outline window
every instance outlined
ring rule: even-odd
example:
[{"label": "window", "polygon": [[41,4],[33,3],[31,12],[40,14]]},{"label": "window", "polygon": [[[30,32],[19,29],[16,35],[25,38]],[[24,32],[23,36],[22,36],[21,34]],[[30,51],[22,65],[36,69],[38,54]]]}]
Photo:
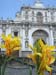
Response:
[{"label": "window", "polygon": [[32,21],[34,21],[34,11],[32,11]]},{"label": "window", "polygon": [[4,23],[2,28],[4,35],[6,32],[6,25]]},{"label": "window", "polygon": [[38,12],[37,15],[37,22],[39,23],[43,23],[43,16],[41,12]]},{"label": "window", "polygon": [[28,36],[28,31],[29,30],[25,31],[25,36]]},{"label": "window", "polygon": [[53,20],[53,12],[51,12],[51,20]]},{"label": "window", "polygon": [[18,32],[14,32],[14,36],[18,36]]},{"label": "window", "polygon": [[56,47],[56,40],[54,40],[54,44]]},{"label": "window", "polygon": [[56,30],[54,28],[53,35],[54,39],[56,39]]},{"label": "window", "polygon": [[54,19],[54,15],[53,17],[54,13],[52,10],[51,15],[51,20],[53,23]]},{"label": "window", "polygon": [[45,20],[47,23],[47,12],[45,12]]},{"label": "window", "polygon": [[34,11],[32,11],[32,16],[34,16]]},{"label": "window", "polygon": [[25,47],[28,48],[28,41],[25,41]]},{"label": "window", "polygon": [[28,19],[28,11],[25,11],[25,19]]}]

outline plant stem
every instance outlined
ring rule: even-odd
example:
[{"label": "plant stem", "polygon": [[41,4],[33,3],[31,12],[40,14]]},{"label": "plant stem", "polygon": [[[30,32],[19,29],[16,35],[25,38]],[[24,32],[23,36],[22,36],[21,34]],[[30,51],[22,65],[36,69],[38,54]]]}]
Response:
[{"label": "plant stem", "polygon": [[1,75],[1,64],[0,66],[0,75]]},{"label": "plant stem", "polygon": [[28,75],[32,75],[32,67],[29,67],[29,72],[30,74]]},{"label": "plant stem", "polygon": [[5,70],[7,63],[6,61],[2,67],[2,71],[1,75],[4,75],[5,74]]}]

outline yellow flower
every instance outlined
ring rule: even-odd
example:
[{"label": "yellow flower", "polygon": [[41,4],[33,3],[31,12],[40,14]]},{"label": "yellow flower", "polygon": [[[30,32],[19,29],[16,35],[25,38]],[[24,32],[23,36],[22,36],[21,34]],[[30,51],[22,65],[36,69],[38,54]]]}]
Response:
[{"label": "yellow flower", "polygon": [[[50,66],[55,60],[54,56],[52,55],[52,51],[54,51],[55,47],[56,46],[49,46],[42,41],[42,40],[41,38],[38,42],[37,40],[37,44],[33,47],[30,45],[29,47],[33,50],[33,54],[32,54],[27,57],[32,58],[33,62],[38,66],[39,66],[38,72],[42,72],[42,73],[46,70],[51,72],[52,68]],[[37,57],[38,59],[39,60],[36,59]],[[40,47],[40,48],[39,49],[39,47]],[[39,57],[40,57],[40,58],[39,59]],[[41,62],[38,62],[39,61]],[[44,75],[44,74],[43,73],[43,75]]]},{"label": "yellow flower", "polygon": [[33,45],[29,45],[30,49],[31,48],[33,52],[33,54],[29,54],[27,57],[32,59],[35,64],[37,63],[36,59],[38,58],[35,57],[39,56],[42,57],[41,53],[39,53],[37,52],[37,48],[32,46]]},{"label": "yellow flower", "polygon": [[2,47],[4,47],[6,49],[5,54],[8,55],[8,56],[12,54],[12,52],[14,52],[16,50],[20,50],[21,48],[21,41],[19,37],[17,37],[11,38],[13,37],[9,34],[8,36],[5,36],[3,33],[2,38],[4,41],[4,43]]},{"label": "yellow flower", "polygon": [[34,53],[38,50],[37,49],[31,45],[28,45],[32,50]]},{"label": "yellow flower", "polygon": [[37,63],[37,59],[36,61],[37,57],[38,56],[42,57],[41,53],[32,53],[34,54],[29,54],[27,57],[32,59],[35,64]]},{"label": "yellow flower", "polygon": [[27,57],[32,59],[35,64],[36,64],[36,54],[29,54]]},{"label": "yellow flower", "polygon": [[[41,62],[40,69],[44,69],[43,68],[49,71],[53,70],[51,69],[53,68],[48,67],[55,61],[55,59],[52,55],[52,52],[55,48],[55,46],[51,46],[45,45],[41,39],[40,40],[39,42],[41,47],[42,53],[42,58]],[[44,65],[44,66],[43,67],[43,65]]]}]

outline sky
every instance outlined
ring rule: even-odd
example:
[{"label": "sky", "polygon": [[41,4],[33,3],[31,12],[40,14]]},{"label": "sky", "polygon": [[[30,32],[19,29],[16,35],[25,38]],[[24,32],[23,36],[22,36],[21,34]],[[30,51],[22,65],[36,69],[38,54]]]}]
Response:
[{"label": "sky", "polygon": [[[3,19],[7,19],[9,17],[11,19],[15,19],[16,12],[20,11],[20,8],[24,5],[29,6],[27,5],[33,6],[35,1],[37,0],[0,0],[0,20],[3,16]],[[51,7],[54,6],[56,7],[56,0],[41,0],[45,6],[46,6],[50,5]]]}]

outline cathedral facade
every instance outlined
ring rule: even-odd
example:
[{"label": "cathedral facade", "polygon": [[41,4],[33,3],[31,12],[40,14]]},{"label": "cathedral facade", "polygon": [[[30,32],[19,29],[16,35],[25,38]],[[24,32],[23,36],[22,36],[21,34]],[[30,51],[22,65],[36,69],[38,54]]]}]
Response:
[{"label": "cathedral facade", "polygon": [[[32,44],[33,45],[37,39],[41,38],[49,45],[56,45],[56,8],[54,7],[45,7],[41,1],[40,0],[36,0],[36,1],[32,7],[30,6],[22,6],[20,12],[17,12],[16,15],[15,20],[0,20],[0,36],[3,32],[5,35],[12,34],[12,38],[14,36],[20,36],[21,37],[22,47],[21,51],[17,52],[18,55],[21,56],[25,57],[26,55],[32,53],[31,49],[28,48],[28,44]],[[3,43],[2,39],[0,37],[0,43]],[[2,49],[1,49],[2,53],[6,50]]]}]

